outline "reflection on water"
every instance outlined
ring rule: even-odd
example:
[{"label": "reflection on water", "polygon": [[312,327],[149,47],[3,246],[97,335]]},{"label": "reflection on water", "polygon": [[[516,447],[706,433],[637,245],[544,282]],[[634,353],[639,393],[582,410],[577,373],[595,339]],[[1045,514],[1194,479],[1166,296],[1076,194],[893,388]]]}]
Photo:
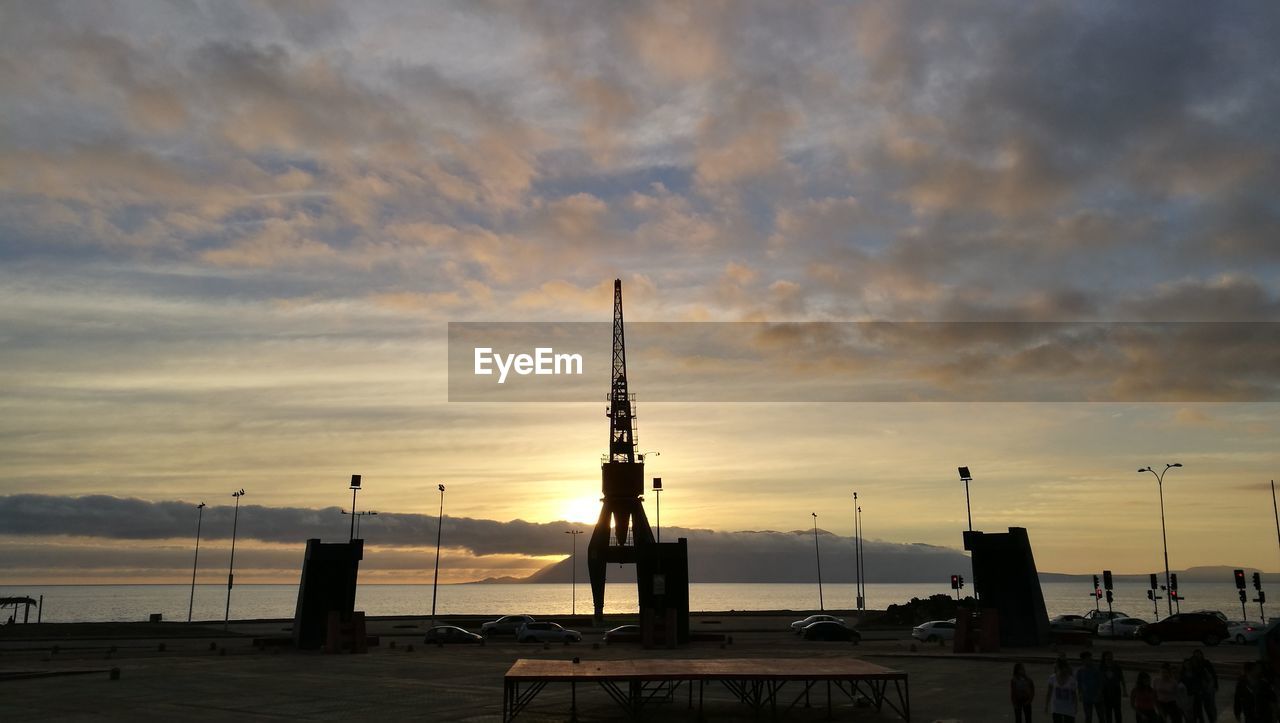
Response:
[{"label": "reflection on water", "polygon": [[[49,622],[102,621],[145,621],[151,613],[162,613],[166,621],[186,621],[190,585],[109,585],[103,586],[0,586],[0,596],[44,596],[43,620]],[[492,615],[522,613],[537,615],[565,615],[571,611],[571,586],[566,584],[467,584],[441,586],[437,606],[439,614]],[[819,605],[816,584],[756,584],[696,583],[691,585],[691,609],[703,611],[753,610],[813,610]],[[429,615],[431,603],[431,585],[368,585],[359,587],[357,607],[370,615]],[[231,610],[232,619],[289,618],[293,616],[297,585],[238,585],[233,592]],[[1232,583],[1221,584],[1187,583],[1183,587],[1185,609],[1218,609],[1234,619],[1242,612]],[[1046,583],[1042,585],[1049,614],[1080,613],[1094,607],[1087,583]],[[868,584],[868,606],[875,608],[932,594],[949,593],[946,584]],[[195,620],[222,620],[227,588],[217,584],[196,586]],[[1117,585],[1114,608],[1150,621],[1153,605],[1145,596],[1144,585]],[[634,587],[626,583],[607,586],[606,613],[636,612]],[[853,584],[827,584],[823,590],[828,609],[849,609],[854,601]],[[577,614],[592,612],[589,585],[577,585]],[[1250,620],[1260,617],[1256,602],[1246,606]]]}]

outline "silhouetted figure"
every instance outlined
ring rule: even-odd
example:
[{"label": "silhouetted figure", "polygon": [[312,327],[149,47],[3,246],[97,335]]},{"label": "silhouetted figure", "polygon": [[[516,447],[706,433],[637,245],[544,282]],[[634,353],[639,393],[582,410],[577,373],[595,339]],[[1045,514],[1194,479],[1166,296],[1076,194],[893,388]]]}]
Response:
[{"label": "silhouetted figure", "polygon": [[1102,655],[1099,670],[1102,681],[1100,701],[1103,723],[1123,723],[1122,706],[1128,692],[1123,670],[1115,663],[1113,652],[1105,651]]},{"label": "silhouetted figure", "polygon": [[1076,673],[1077,686],[1085,723],[1092,723],[1095,711],[1102,722],[1103,716],[1100,703],[1102,682],[1101,672],[1092,659],[1092,654],[1088,651],[1082,651],[1080,655],[1081,666]]},{"label": "silhouetted figure", "polygon": [[1049,678],[1045,700],[1044,711],[1051,714],[1053,723],[1074,723],[1079,696],[1077,682],[1065,657],[1060,657],[1055,665],[1054,673]]},{"label": "silhouetted figure", "polygon": [[1032,723],[1032,706],[1035,696],[1035,689],[1034,682],[1027,676],[1023,663],[1016,663],[1013,669],[1012,677],[1010,681],[1010,689],[1011,703],[1013,707],[1015,723]]},{"label": "silhouetted figure", "polygon": [[1237,720],[1243,723],[1274,723],[1277,719],[1277,702],[1274,690],[1262,675],[1261,667],[1252,661],[1244,664],[1243,673],[1237,681],[1234,696],[1233,712]]},{"label": "silhouetted figure", "polygon": [[1212,662],[1207,659],[1201,650],[1197,649],[1192,652],[1191,663],[1200,681],[1201,691],[1200,703],[1206,720],[1210,723],[1216,723],[1218,714],[1217,693],[1219,686],[1218,676]]},{"label": "silhouetted figure", "polygon": [[1135,719],[1137,723],[1158,723],[1160,719],[1158,699],[1149,674],[1142,670],[1138,675],[1133,689],[1130,694],[1130,703],[1135,713]]}]

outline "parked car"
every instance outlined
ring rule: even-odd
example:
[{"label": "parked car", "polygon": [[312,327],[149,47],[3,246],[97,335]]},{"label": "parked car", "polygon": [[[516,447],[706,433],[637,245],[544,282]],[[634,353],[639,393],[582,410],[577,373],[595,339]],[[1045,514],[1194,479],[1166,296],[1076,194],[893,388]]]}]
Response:
[{"label": "parked car", "polygon": [[1051,630],[1058,631],[1091,631],[1089,624],[1084,616],[1071,614],[1065,614],[1056,616],[1049,621]]},{"label": "parked car", "polygon": [[955,619],[950,620],[926,622],[912,629],[912,637],[923,642],[929,642],[948,641],[954,639],[955,629]]},{"label": "parked car", "polygon": [[480,633],[486,637],[501,635],[516,635],[519,627],[536,620],[530,615],[507,615],[493,621],[486,622],[481,625]]},{"label": "parked car", "polygon": [[1126,618],[1130,617],[1127,613],[1113,610],[1109,611],[1096,609],[1086,613],[1083,617],[1088,628],[1097,632],[1099,626],[1111,620]]},{"label": "parked car", "polygon": [[429,644],[434,643],[478,643],[483,641],[483,637],[456,626],[438,626],[427,629],[424,642]]},{"label": "parked car", "polygon": [[1136,635],[1149,644],[1156,645],[1166,641],[1200,641],[1207,645],[1213,646],[1228,638],[1227,623],[1214,615],[1207,613],[1179,613],[1154,623],[1143,626]]},{"label": "parked car", "polygon": [[824,621],[835,622],[843,624],[845,621],[841,618],[835,616],[824,614],[811,615],[804,619],[793,622],[790,625],[792,632],[799,633],[806,627],[816,622]]},{"label": "parked car", "polygon": [[641,639],[641,630],[639,625],[631,624],[616,627],[605,632],[602,637],[602,641],[606,643],[629,642],[639,642]]},{"label": "parked car", "polygon": [[582,641],[582,635],[577,631],[566,629],[557,623],[549,622],[527,622],[516,631],[517,642],[578,642]]},{"label": "parked car", "polygon": [[855,643],[860,642],[862,636],[857,631],[848,627],[841,622],[830,620],[824,620],[815,622],[803,628],[800,633],[801,637],[806,640],[825,641],[851,641]]},{"label": "parked car", "polygon": [[1146,620],[1128,617],[1123,617],[1100,623],[1097,628],[1096,633],[1099,637],[1108,638],[1130,639],[1135,637],[1139,629],[1148,624]]},{"label": "parked car", "polygon": [[1232,621],[1228,623],[1228,639],[1238,644],[1254,643],[1265,634],[1266,625],[1262,623],[1250,621]]}]

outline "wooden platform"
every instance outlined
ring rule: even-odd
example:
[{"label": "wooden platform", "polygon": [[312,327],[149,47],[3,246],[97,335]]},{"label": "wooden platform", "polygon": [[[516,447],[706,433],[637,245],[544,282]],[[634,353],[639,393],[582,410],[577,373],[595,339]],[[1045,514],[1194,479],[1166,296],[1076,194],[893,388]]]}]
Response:
[{"label": "wooden platform", "polygon": [[[743,658],[739,659],[680,659],[584,660],[578,663],[568,660],[517,659],[504,677],[504,721],[511,721],[549,683],[570,683],[572,692],[571,717],[576,717],[576,687],[578,683],[597,684],[633,717],[639,717],[648,706],[674,701],[673,692],[681,685],[687,685],[692,708],[694,683],[698,689],[698,704],[701,711],[704,686],[709,682],[719,682],[758,714],[766,707],[777,717],[782,689],[791,682],[799,685],[799,694],[780,712],[785,713],[807,696],[817,683],[827,683],[827,706],[830,713],[832,684],[851,699],[856,699],[864,685],[866,696],[879,711],[885,703],[905,720],[910,721],[907,673],[853,658],[805,658],[787,659]],[[894,689],[896,701],[886,696],[891,683]]]}]

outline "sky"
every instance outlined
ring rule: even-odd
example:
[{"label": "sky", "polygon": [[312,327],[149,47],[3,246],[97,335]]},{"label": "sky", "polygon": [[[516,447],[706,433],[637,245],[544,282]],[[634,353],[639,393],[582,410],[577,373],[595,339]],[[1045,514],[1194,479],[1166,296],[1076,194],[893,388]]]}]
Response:
[{"label": "sky", "polygon": [[[460,322],[609,322],[614,278],[622,279],[628,322],[751,322],[742,338],[710,348],[674,343],[646,362],[642,332],[631,349],[641,448],[666,486],[663,520],[681,528],[734,531],[821,529],[850,536],[856,490],[870,539],[959,549],[967,512],[956,466],[970,466],[973,523],[980,530],[1027,526],[1041,570],[1143,572],[1161,565],[1157,480],[1137,468],[1179,461],[1163,491],[1172,566],[1228,565],[1280,570],[1269,481],[1279,475],[1280,156],[1280,10],[1273,3],[913,2],[804,3],[172,2],[10,3],[0,7],[0,460],[0,583],[182,581],[190,537],[153,537],[144,516],[207,504],[208,581],[226,553],[231,492],[245,488],[244,504],[289,514],[312,509],[311,528],[343,540],[349,475],[364,475],[361,509],[433,517],[444,483],[446,515],[511,532],[530,522],[559,538],[535,544],[516,534],[499,551],[446,542],[442,580],[529,574],[569,553],[556,529],[596,518],[608,370],[588,369],[589,402],[450,402],[449,324]],[[245,517],[236,558],[243,581],[295,581],[301,547]],[[421,581],[433,561],[434,539],[391,534],[370,517],[365,531],[383,581]],[[900,383],[890,401],[853,402],[770,394],[779,385],[860,387],[888,372]],[[1166,338],[1043,331],[1042,321],[1113,331],[1125,323],[1179,322]],[[833,322],[947,322],[940,327],[905,325],[854,345],[827,335]],[[671,389],[700,389],[708,377],[732,390],[734,402],[685,400]],[[741,349],[784,363],[750,375],[730,362]],[[67,523],[102,502],[102,526]]]}]

